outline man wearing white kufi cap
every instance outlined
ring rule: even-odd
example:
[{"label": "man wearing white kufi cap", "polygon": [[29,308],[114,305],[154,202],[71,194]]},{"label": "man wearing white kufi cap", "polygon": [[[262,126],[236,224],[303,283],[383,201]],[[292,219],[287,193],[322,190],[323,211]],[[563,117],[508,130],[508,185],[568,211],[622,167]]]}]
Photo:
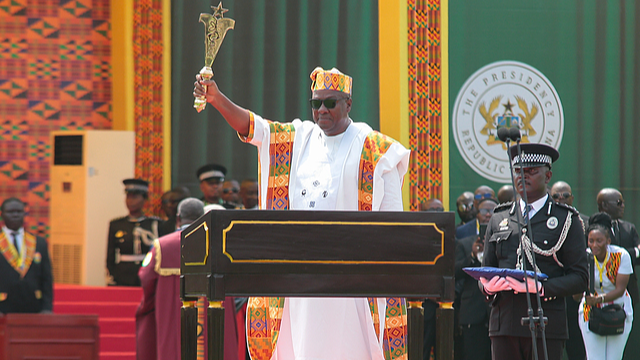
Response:
[{"label": "man wearing white kufi cap", "polygon": [[[410,152],[396,141],[374,130],[365,123],[355,123],[349,116],[352,103],[352,78],[336,69],[326,70],[318,67],[310,74],[312,95],[310,99],[313,121],[294,120],[290,123],[281,123],[267,120],[233,103],[219,90],[215,81],[204,81],[197,74],[193,96],[204,96],[237,132],[242,140],[257,147],[261,171],[259,175],[259,201],[261,209],[280,210],[315,210],[402,211],[402,180],[407,170]],[[247,332],[249,349],[253,360],[286,359],[406,359],[406,312],[404,298],[250,298],[248,307]]]}]

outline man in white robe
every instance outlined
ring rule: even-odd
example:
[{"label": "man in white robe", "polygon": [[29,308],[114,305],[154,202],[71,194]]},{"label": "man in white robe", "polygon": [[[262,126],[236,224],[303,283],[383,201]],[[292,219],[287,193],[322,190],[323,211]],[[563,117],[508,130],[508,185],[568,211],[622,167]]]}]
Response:
[{"label": "man in white robe", "polygon": [[[400,144],[362,123],[355,123],[350,119],[352,79],[336,69],[326,70],[317,67],[311,74],[313,95],[310,101],[314,122],[297,119],[290,123],[272,122],[236,105],[222,94],[214,81],[205,81],[196,75],[194,97],[205,96],[208,103],[212,104],[238,133],[241,139],[256,146],[259,154],[260,209],[384,211],[402,211],[402,180],[407,170],[410,152]],[[246,326],[251,357],[256,360],[283,359],[406,359],[406,308],[403,299],[340,298],[250,298]]]}]

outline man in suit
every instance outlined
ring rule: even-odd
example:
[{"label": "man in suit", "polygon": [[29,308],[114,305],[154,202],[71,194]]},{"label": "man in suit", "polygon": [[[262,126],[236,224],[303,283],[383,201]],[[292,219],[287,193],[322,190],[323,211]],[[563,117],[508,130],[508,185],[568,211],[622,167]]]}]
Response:
[{"label": "man in suit", "polygon": [[148,182],[140,179],[126,179],[122,181],[125,186],[126,204],[129,214],[111,221],[109,227],[107,257],[106,262],[108,274],[107,285],[128,286],[140,286],[140,280],[138,276],[138,271],[147,252],[151,249],[154,240],[158,238],[159,228],[163,223],[159,218],[144,216],[143,208],[148,198]]},{"label": "man in suit", "polygon": [[52,272],[47,243],[43,238],[35,236],[25,231],[24,226],[25,204],[17,198],[8,198],[2,204],[0,208],[4,225],[0,234],[0,250],[3,254],[0,258],[0,314],[13,313],[28,313],[51,312],[53,299],[53,283]]},{"label": "man in suit", "polygon": [[[574,208],[554,202],[547,193],[547,185],[552,177],[551,164],[560,157],[557,150],[547,145],[526,143],[521,145],[522,155],[520,156],[515,146],[510,148],[510,156],[514,169],[516,190],[521,198],[515,202],[503,204],[496,208],[488,226],[485,237],[483,266],[522,270],[533,269],[548,276],[546,281],[536,283],[533,277],[520,281],[512,277],[495,276],[490,279],[480,278],[480,287],[491,303],[491,313],[489,323],[489,331],[494,359],[531,359],[535,350],[542,359],[544,353],[540,325],[536,326],[535,332],[537,341],[533,343],[530,328],[521,324],[523,318],[528,320],[528,295],[537,314],[537,297],[540,297],[541,305],[548,320],[545,333],[548,358],[552,360],[562,360],[564,341],[568,338],[566,310],[564,297],[585,291],[588,283],[587,257],[583,230],[578,213]],[[525,193],[529,204],[523,201]],[[537,268],[532,264],[534,255]],[[530,222],[530,231],[525,225]]]},{"label": "man in suit", "polygon": [[475,219],[475,210],[473,206],[474,196],[473,192],[466,191],[459,195],[456,201],[456,209],[461,221],[457,226],[457,228]]},{"label": "man in suit", "polygon": [[259,200],[259,188],[258,181],[254,179],[246,179],[241,182],[239,195],[241,199],[243,208],[246,209],[255,210],[259,209],[258,198]]},{"label": "man in suit", "polygon": [[503,185],[498,191],[497,195],[498,203],[504,203],[512,201],[514,201],[515,197],[515,193],[512,185]]},{"label": "man in suit", "polygon": [[161,198],[163,211],[167,217],[163,224],[159,228],[159,236],[163,236],[171,233],[176,230],[176,224],[177,206],[181,201],[190,196],[190,192],[188,188],[182,186],[180,187],[176,187],[164,193]]},{"label": "man in suit", "polygon": [[221,197],[223,201],[222,206],[226,209],[241,209],[241,200],[239,196],[240,186],[237,180],[229,179],[224,181],[221,192]]},{"label": "man in suit", "polygon": [[[562,181],[558,181],[554,183],[549,192],[553,200],[566,205],[573,206],[574,195],[573,195],[571,186],[566,182]],[[584,213],[580,213],[580,217],[582,221],[584,231],[586,232],[588,225],[589,216],[585,215]]]},{"label": "man in suit", "polygon": [[477,215],[477,219],[480,226],[480,234],[471,236],[458,240],[456,247],[455,274],[456,279],[460,279],[461,285],[459,312],[459,323],[461,328],[464,347],[464,360],[480,359],[491,360],[491,345],[488,333],[489,307],[475,279],[464,272],[463,267],[479,267],[483,258],[484,250],[484,244],[483,239],[486,227],[493,214],[495,208],[498,204],[495,199],[488,198],[480,201]]},{"label": "man in suit", "polygon": [[[470,221],[456,229],[456,239],[461,239],[473,235],[479,235],[479,224],[476,218],[472,221]],[[477,212],[479,204],[481,200],[490,198],[492,199],[496,199],[494,190],[488,186],[482,185],[475,190],[474,195],[473,205]]]},{"label": "man in suit", "polygon": [[[569,360],[582,360],[586,359],[586,352],[582,335],[578,321],[578,312],[579,302],[575,301],[571,295],[565,298],[567,309],[567,316],[569,337],[566,343],[566,350]],[[574,196],[570,185],[563,181],[558,181],[550,188],[550,194],[553,200],[564,205],[573,206]],[[583,229],[586,232],[589,217],[581,213],[579,214],[582,221]]]}]

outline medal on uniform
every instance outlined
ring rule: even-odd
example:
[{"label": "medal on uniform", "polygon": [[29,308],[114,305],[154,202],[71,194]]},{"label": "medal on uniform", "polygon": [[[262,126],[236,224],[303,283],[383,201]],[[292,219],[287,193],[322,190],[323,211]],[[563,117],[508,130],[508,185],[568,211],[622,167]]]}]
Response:
[{"label": "medal on uniform", "polygon": [[499,224],[500,231],[507,230],[508,228],[508,218],[504,218]]},{"label": "medal on uniform", "polygon": [[[213,76],[212,65],[226,34],[229,29],[234,29],[235,20],[223,17],[223,13],[229,10],[222,8],[222,2],[221,1],[217,7],[210,7],[214,10],[213,14],[201,13],[198,21],[204,23],[205,29],[205,64],[199,73],[203,80],[210,80]],[[194,101],[194,108],[200,113],[206,106],[206,96],[199,96]],[[205,92],[208,90],[205,85]]]},{"label": "medal on uniform", "polygon": [[554,215],[547,220],[547,227],[552,230],[555,229],[558,225],[558,220]]}]

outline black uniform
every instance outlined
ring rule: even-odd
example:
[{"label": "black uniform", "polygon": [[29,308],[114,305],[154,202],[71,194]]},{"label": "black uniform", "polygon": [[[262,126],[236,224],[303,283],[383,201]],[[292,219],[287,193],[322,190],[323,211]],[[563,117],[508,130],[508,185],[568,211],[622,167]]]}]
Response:
[{"label": "black uniform", "polygon": [[143,217],[136,219],[131,219],[127,216],[111,220],[109,228],[107,258],[107,268],[110,278],[109,284],[121,286],[140,286],[140,281],[138,275],[138,271],[146,253],[150,250],[154,240],[158,237],[158,229],[162,222],[159,218],[151,217]]},{"label": "black uniform", "polygon": [[[578,211],[569,206],[553,202],[548,195],[545,205],[530,219],[534,244],[543,251],[552,250],[559,242],[564,241],[555,254],[536,254],[536,260],[540,271],[548,275],[549,279],[543,282],[544,296],[541,300],[545,315],[548,319],[545,338],[563,341],[568,337],[564,297],[587,291],[588,283],[587,256],[583,230]],[[516,203],[508,203],[497,206],[486,231],[483,266],[515,269],[517,262],[517,250],[519,246],[518,225],[520,206]],[[529,327],[521,325],[521,319],[527,315],[527,300],[524,294],[515,294],[511,291],[503,291],[493,296],[491,303],[491,314],[489,324],[489,337],[505,337],[515,342],[519,341],[523,338],[531,338]],[[561,235],[567,221],[572,221],[563,240]],[[537,304],[535,297],[531,295],[531,302],[536,314]],[[522,230],[526,232],[525,224],[521,222]],[[500,358],[495,352],[497,346],[493,346],[495,357]],[[531,270],[531,264],[527,262],[527,269]]]},{"label": "black uniform", "polygon": [[[31,251],[27,247],[24,271],[24,277],[21,276],[21,270],[11,265],[9,261],[12,257],[13,245],[5,246],[3,252],[0,256],[0,313],[37,313],[43,311],[52,311],[53,293],[53,282],[51,265],[46,241],[40,237],[35,237],[35,251]],[[25,238],[24,246],[29,246]],[[4,237],[1,229],[0,236]],[[25,233],[25,237],[30,236]]]}]

